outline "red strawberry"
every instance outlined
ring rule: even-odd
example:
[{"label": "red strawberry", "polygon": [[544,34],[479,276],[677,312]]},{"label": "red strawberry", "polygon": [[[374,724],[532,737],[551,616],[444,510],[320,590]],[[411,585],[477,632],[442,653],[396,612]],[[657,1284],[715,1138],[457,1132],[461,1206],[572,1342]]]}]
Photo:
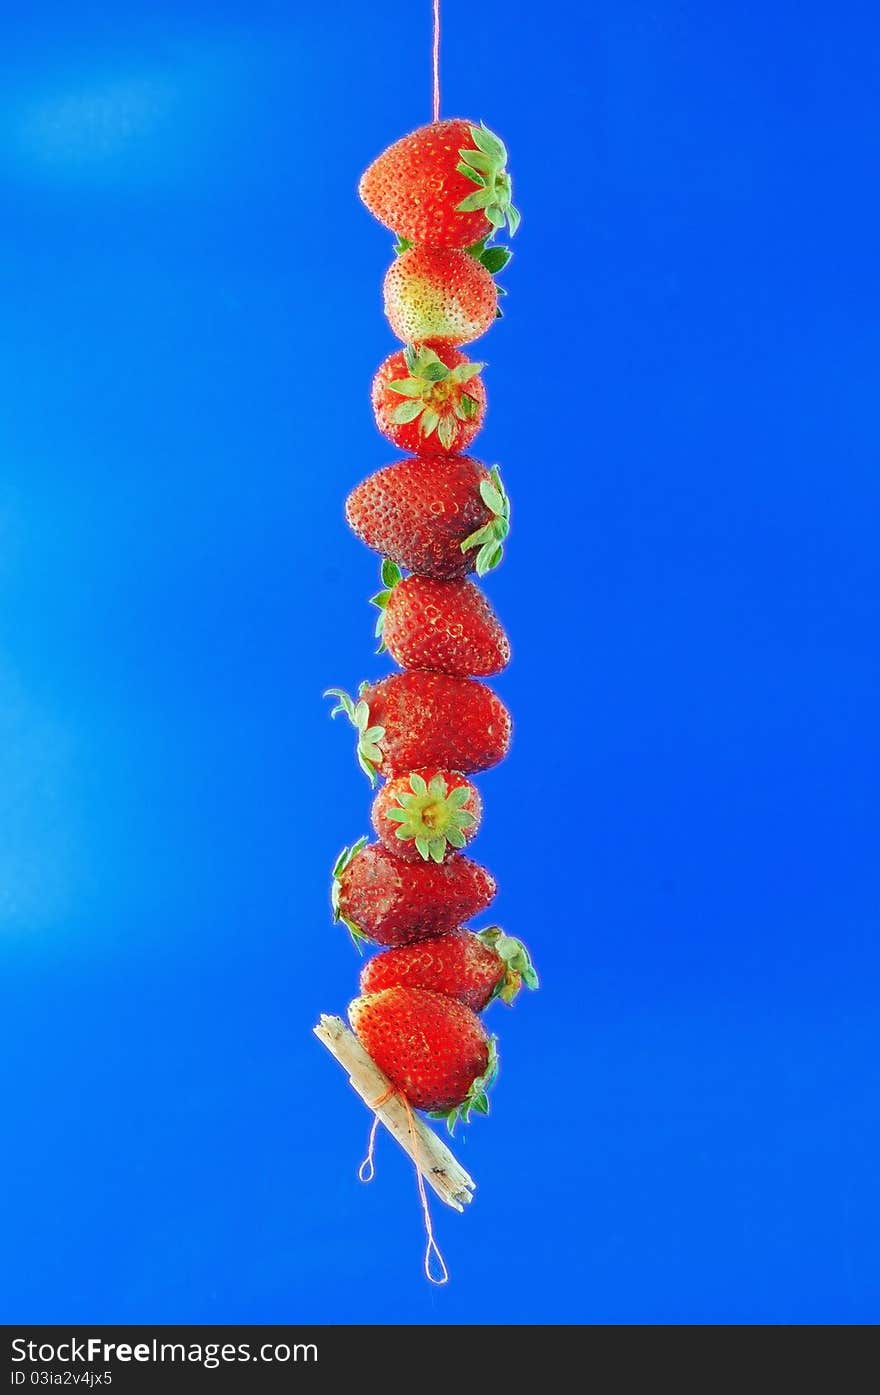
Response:
[{"label": "red strawberry", "polygon": [[393,333],[406,344],[460,345],[469,343],[486,333],[497,317],[498,295],[493,276],[478,258],[468,252],[432,247],[414,247],[396,258],[387,272],[384,283],[384,309]]},{"label": "red strawberry", "polygon": [[343,849],[333,869],[331,898],[335,919],[345,922],[356,941],[363,938],[382,945],[402,945],[431,935],[444,934],[489,906],[497,890],[494,878],[483,868],[459,853],[440,865],[433,862],[411,862],[397,857],[381,844],[367,844],[363,838],[350,849]]},{"label": "red strawberry", "polygon": [[538,980],[525,946],[517,939],[506,935],[496,926],[477,933],[459,929],[450,934],[426,939],[414,944],[387,950],[373,957],[365,966],[360,977],[361,993],[369,994],[393,987],[423,988],[457,999],[475,1012],[481,1012],[496,996],[508,1004],[512,1003],[523,983],[532,990],[538,987]]},{"label": "red strawberry", "polygon": [[401,667],[425,669],[461,676],[485,677],[496,674],[506,667],[510,659],[509,641],[487,599],[471,581],[442,581],[413,574],[403,580],[396,564],[387,559],[382,564],[382,578],[386,587],[371,599],[381,610],[375,631],[382,644]]},{"label": "red strawberry", "polygon": [[511,718],[505,706],[489,688],[476,680],[417,670],[392,675],[375,684],[361,684],[357,703],[341,689],[331,689],[326,693],[339,699],[331,715],[344,712],[358,731],[358,761],[373,783],[377,772],[388,778],[430,765],[471,773],[492,767],[505,757],[510,744]]},{"label": "red strawberry", "polygon": [[463,774],[427,767],[395,778],[381,788],[374,799],[371,814],[373,826],[381,842],[398,857],[414,861],[431,859],[440,863],[456,849],[462,849],[476,834],[481,817],[482,803],[478,790]]},{"label": "red strawberry", "polygon": [[409,347],[388,357],[380,366],[373,380],[371,395],[376,423],[380,431],[401,449],[424,453],[435,451],[439,454],[460,451],[467,447],[481,428],[486,410],[486,389],[479,375],[484,364],[469,361],[465,355],[448,346],[415,348]]},{"label": "red strawberry", "polygon": [[361,178],[359,192],[364,203],[379,221],[410,243],[461,249],[481,240],[506,223],[513,234],[521,218],[511,201],[511,183],[505,169],[508,154],[500,139],[484,126],[460,118],[426,125],[394,143],[373,162]]},{"label": "red strawberry", "polygon": [[497,466],[490,471],[473,458],[457,456],[419,456],[386,466],[367,478],[349,496],[345,507],[349,525],[367,546],[414,572],[440,579],[454,579],[474,570],[481,576],[501,561],[509,528],[510,509]]},{"label": "red strawberry", "polygon": [[486,1093],[497,1075],[497,1054],[478,1017],[468,1008],[451,998],[421,989],[396,987],[355,999],[349,1006],[349,1020],[361,1044],[380,1070],[413,1107],[447,1118],[450,1133],[459,1117],[467,1121],[472,1110],[485,1115],[490,1111]]}]

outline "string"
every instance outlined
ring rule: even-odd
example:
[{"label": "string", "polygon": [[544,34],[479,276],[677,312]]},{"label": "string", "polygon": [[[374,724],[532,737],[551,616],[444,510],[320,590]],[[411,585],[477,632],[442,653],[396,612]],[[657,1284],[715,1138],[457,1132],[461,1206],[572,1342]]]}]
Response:
[{"label": "string", "polygon": [[369,1137],[368,1151],[358,1170],[358,1178],[363,1183],[370,1183],[375,1177],[374,1154],[376,1135],[379,1122],[378,1115],[374,1115]]},{"label": "string", "polygon": [[[374,1114],[369,1138],[367,1154],[358,1170],[358,1177],[361,1182],[368,1183],[372,1181],[375,1175],[374,1156],[376,1135],[379,1122],[378,1114]],[[395,1093],[394,1087],[390,1086],[383,1094],[371,1103],[369,1107],[375,1111],[387,1102]]]},{"label": "string", "polygon": [[[427,1239],[424,1263],[424,1271],[428,1281],[438,1286],[446,1285],[450,1277],[443,1256],[435,1240],[423,1176],[416,1161],[416,1177],[423,1214]],[[411,1140],[414,1154],[418,1151],[412,1110],[407,1099],[401,1095],[400,1097],[406,1109]],[[440,1277],[435,1277],[431,1270],[432,1255],[436,1257],[440,1267]]]},{"label": "string", "polygon": [[432,119],[435,123],[439,121],[440,107],[440,74],[439,61],[440,39],[440,0],[433,0],[433,33],[432,56],[433,82],[433,114]]},{"label": "string", "polygon": [[[412,1109],[404,1095],[398,1095],[406,1111],[417,1181],[427,1240],[424,1262],[424,1271],[428,1281],[440,1287],[448,1282],[449,1276],[445,1262],[434,1236],[430,1211],[423,1176],[417,1160],[418,1144]],[[369,1138],[367,1154],[358,1170],[359,1180],[364,1183],[370,1183],[375,1176],[374,1155],[379,1116],[374,1113]],[[388,1101],[396,1092],[392,1086],[368,1106],[375,1111]],[[434,1255],[439,1263],[439,1277],[434,1276],[431,1266]]]}]

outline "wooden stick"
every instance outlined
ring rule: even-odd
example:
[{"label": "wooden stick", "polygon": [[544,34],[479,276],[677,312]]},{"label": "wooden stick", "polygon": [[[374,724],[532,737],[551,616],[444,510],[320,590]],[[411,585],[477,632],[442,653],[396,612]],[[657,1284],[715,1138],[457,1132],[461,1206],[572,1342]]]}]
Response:
[{"label": "wooden stick", "polygon": [[440,1198],[448,1205],[460,1212],[472,1199],[476,1184],[454,1157],[446,1145],[416,1113],[411,1116],[383,1073],[378,1068],[353,1034],[339,1017],[323,1014],[313,1032],[349,1074],[351,1085],[405,1151]]}]

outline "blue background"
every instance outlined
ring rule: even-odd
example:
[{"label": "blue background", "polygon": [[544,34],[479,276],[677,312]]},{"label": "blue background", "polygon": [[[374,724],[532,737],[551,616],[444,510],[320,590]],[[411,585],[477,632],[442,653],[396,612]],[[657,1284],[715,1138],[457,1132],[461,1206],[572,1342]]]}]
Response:
[{"label": "blue background", "polygon": [[391,240],[355,199],[358,172],[382,147],[429,116],[429,5],[163,4],[6,9],[0,125],[2,332],[0,351],[0,903],[4,1096],[2,1317],[7,1321],[866,1321],[878,1318],[877,727],[878,292],[874,6],[591,3],[445,7],[444,112],[484,118],[508,140],[523,223],[508,273],[507,317],[484,343],[491,412],[478,453],[503,465],[516,515],[507,564],[487,584],[517,651],[498,686],[518,720],[512,758],[482,782],[488,813],[478,852],[502,881],[496,916],[530,943],[543,976],[542,993],[492,1015],[504,1059],[492,1120],[474,1124],[460,1150],[480,1189],[466,1218],[433,1209],[454,1281],[440,1292],[421,1278],[422,1226],[411,1168],[386,1137],[372,1188],[356,1183],[369,1117],[309,1031],[320,1010],[344,1010],[359,968],[349,941],[327,919],[327,871],[339,846],[367,829],[368,791],[320,692],[384,671],[370,644],[375,561],[342,524],[345,492],[395,454],[374,430],[367,395],[371,372],[392,346],[379,298]]}]

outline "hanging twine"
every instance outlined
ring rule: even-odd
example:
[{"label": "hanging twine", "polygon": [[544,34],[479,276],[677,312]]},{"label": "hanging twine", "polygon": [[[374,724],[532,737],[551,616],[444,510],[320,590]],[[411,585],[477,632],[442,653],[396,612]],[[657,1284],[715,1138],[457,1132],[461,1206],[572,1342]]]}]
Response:
[{"label": "hanging twine", "polygon": [[[449,1276],[445,1262],[434,1236],[431,1215],[424,1182],[420,1168],[416,1162],[415,1169],[427,1241],[424,1262],[424,1270],[427,1280],[440,1287],[448,1282]],[[364,1183],[370,1183],[375,1177],[374,1153],[379,1117],[374,1114],[369,1136],[367,1153],[358,1170],[358,1179]],[[398,1095],[406,1110],[409,1130],[414,1155],[418,1153],[418,1144],[412,1109],[404,1095]],[[384,1094],[370,1105],[374,1110],[382,1106],[396,1092],[390,1087]],[[437,1275],[431,1270],[435,1257],[440,1269]]]},{"label": "hanging twine", "polygon": [[432,55],[433,90],[433,113],[432,118],[433,122],[439,122],[440,106],[440,68],[439,61],[440,39],[440,0],[433,0],[433,32]]}]

